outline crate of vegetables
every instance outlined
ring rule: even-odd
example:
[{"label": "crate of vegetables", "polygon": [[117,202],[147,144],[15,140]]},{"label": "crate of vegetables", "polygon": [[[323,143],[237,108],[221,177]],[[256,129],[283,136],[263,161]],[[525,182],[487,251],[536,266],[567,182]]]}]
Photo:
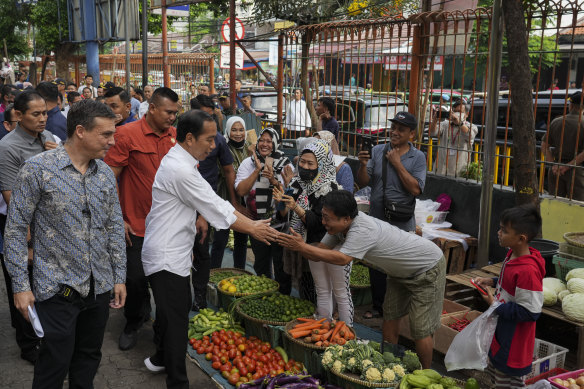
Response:
[{"label": "crate of vegetables", "polygon": [[209,281],[207,285],[207,298],[208,302],[214,306],[223,306],[222,301],[220,300],[217,288],[217,284],[224,279],[239,276],[245,274],[252,275],[252,273],[246,270],[235,268],[216,268],[210,270],[210,274]]},{"label": "crate of vegetables", "polygon": [[465,312],[461,312],[454,314],[441,317],[441,326],[436,331],[434,335],[434,349],[442,353],[446,354],[455,336],[474,320],[482,314],[481,312],[472,310]]},{"label": "crate of vegetables", "polygon": [[[455,314],[467,312],[471,309],[470,308],[450,300],[444,298],[443,302],[442,317],[446,317]],[[409,318],[409,314],[400,321],[400,335],[405,337],[412,340],[411,336]]]},{"label": "crate of vegetables", "polygon": [[584,388],[584,369],[575,371],[567,372],[557,375],[548,378],[548,381],[554,386],[558,388],[565,389],[580,389]]}]

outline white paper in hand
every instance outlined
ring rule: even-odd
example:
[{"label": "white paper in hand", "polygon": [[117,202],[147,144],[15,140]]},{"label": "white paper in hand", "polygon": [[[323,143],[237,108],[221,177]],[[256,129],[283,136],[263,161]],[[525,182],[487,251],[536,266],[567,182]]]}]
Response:
[{"label": "white paper in hand", "polygon": [[33,304],[32,308],[29,304],[28,308],[28,312],[30,321],[37,336],[41,338],[44,337],[44,331],[41,324],[36,312],[36,309]]}]

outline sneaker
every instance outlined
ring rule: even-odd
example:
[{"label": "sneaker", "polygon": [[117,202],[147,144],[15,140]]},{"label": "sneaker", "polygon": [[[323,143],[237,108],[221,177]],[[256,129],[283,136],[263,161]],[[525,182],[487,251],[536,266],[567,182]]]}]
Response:
[{"label": "sneaker", "polygon": [[135,330],[128,333],[127,334],[124,330],[121,334],[119,338],[119,349],[125,351],[132,349],[137,343],[137,331],[135,331]]},{"label": "sneaker", "polygon": [[158,373],[164,371],[165,369],[165,367],[156,365],[151,361],[151,357],[149,357],[145,359],[144,362],[145,365],[148,370],[154,373]]}]

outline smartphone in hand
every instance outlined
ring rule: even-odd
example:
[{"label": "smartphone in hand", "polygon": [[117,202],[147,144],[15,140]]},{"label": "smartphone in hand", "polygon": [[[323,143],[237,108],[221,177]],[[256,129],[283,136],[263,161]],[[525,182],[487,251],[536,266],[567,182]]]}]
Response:
[{"label": "smartphone in hand", "polygon": [[371,157],[372,153],[373,143],[371,139],[369,138],[362,138],[361,141],[361,151],[367,151]]},{"label": "smartphone in hand", "polygon": [[486,296],[489,294],[485,289],[474,281],[474,279],[470,279],[470,283],[482,294]]}]

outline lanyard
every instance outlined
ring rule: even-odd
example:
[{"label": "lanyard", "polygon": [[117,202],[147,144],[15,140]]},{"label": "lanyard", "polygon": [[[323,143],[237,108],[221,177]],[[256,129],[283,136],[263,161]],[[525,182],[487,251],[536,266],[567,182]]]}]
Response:
[{"label": "lanyard", "polygon": [[449,123],[449,128],[451,144],[452,146],[456,146],[457,140],[460,133],[460,125],[459,128],[455,135],[454,134],[454,125],[451,123]]}]

